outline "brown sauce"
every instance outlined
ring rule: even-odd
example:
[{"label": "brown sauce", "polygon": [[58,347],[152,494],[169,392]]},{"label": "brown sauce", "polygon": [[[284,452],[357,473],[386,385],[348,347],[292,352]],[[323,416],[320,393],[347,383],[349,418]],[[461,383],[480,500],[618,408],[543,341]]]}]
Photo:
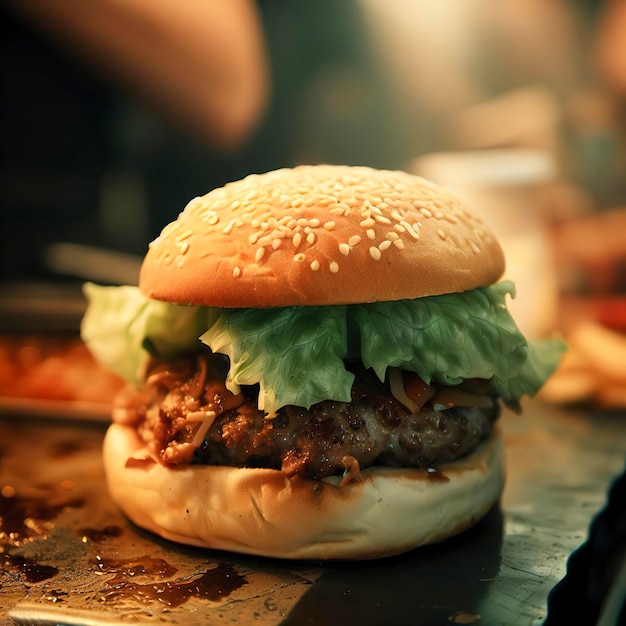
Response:
[{"label": "brown sauce", "polygon": [[446,476],[439,470],[430,466],[427,471],[427,475],[429,480],[433,482],[447,483],[450,479]]},{"label": "brown sauce", "polygon": [[57,567],[37,563],[33,560],[29,558],[17,555],[5,554],[0,554],[0,562],[3,568],[11,568],[17,570],[22,576],[26,582],[35,583],[47,580],[55,576],[59,571]]},{"label": "brown sauce", "polygon": [[[149,561],[150,557],[144,557],[130,563],[118,565],[119,569],[118,574],[113,579],[106,582],[104,586],[104,600],[113,602],[123,599],[131,599],[144,604],[148,604],[157,601],[169,608],[175,608],[185,603],[191,598],[213,601],[219,601],[227,597],[234,591],[247,584],[246,578],[238,573],[232,565],[225,563],[220,563],[214,568],[200,574],[169,581],[162,580],[143,584],[128,578],[140,573],[147,573],[145,562],[149,563],[147,569],[154,565]],[[104,565],[109,561],[102,559]]]},{"label": "brown sauce", "polygon": [[100,572],[116,574],[127,577],[133,577],[139,575],[144,575],[157,576],[161,578],[167,578],[173,576],[178,570],[163,559],[147,556],[143,556],[130,560],[109,558],[98,556],[90,561]]},{"label": "brown sauce", "polygon": [[148,469],[153,466],[157,462],[151,458],[137,458],[129,457],[125,463],[125,468],[138,469]]}]

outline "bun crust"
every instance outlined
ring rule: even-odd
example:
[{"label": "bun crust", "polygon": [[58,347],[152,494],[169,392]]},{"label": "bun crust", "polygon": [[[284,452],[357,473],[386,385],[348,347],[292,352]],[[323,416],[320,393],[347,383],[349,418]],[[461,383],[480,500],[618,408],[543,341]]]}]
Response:
[{"label": "bun crust", "polygon": [[463,291],[496,283],[504,272],[504,257],[499,244],[487,226],[446,191],[421,178],[399,171],[384,171],[363,167],[312,165],[248,176],[190,201],[182,213],[151,243],[141,268],[139,286],[149,297],[174,303],[227,307],[250,307],[345,304],[406,299]]},{"label": "bun crust", "polygon": [[[499,429],[469,457],[439,468],[437,475],[419,469],[369,468],[362,472],[362,480],[339,489],[339,478],[322,481],[287,478],[281,471],[265,469],[246,469],[218,466],[189,466],[173,470],[156,463],[142,463],[148,455],[134,429],[114,423],[108,429],[104,443],[104,460],[109,490],[114,500],[134,523],[169,540],[191,545],[272,557],[294,559],[366,559],[398,554],[419,546],[440,541],[460,532],[478,521],[499,499],[504,484],[504,464],[502,439]],[[126,467],[127,458],[141,459],[136,467]]]}]

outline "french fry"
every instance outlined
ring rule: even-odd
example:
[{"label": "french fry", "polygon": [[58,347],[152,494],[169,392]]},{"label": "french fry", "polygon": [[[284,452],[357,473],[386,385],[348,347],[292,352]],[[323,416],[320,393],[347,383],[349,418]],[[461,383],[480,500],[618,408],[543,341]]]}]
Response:
[{"label": "french fry", "polygon": [[596,376],[592,370],[563,370],[559,369],[544,385],[539,395],[545,401],[558,404],[562,404],[580,402],[592,398],[596,393],[598,386],[598,381]]},{"label": "french fry", "polygon": [[599,376],[626,386],[626,336],[593,322],[585,322],[574,329],[569,339],[570,346],[582,356],[587,362],[589,367],[593,369]]}]

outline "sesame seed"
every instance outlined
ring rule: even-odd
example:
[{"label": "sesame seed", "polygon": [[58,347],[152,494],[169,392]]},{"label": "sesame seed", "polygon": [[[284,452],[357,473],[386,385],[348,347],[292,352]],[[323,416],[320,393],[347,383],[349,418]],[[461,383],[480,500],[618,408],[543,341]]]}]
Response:
[{"label": "sesame seed", "polygon": [[310,266],[311,270],[316,271],[318,271],[320,267],[320,264],[318,260],[315,260],[311,262]]},{"label": "sesame seed", "polygon": [[454,215],[450,214],[446,214],[444,218],[446,220],[452,224],[457,224],[459,221]]},{"label": "sesame seed", "polygon": [[298,248],[302,240],[302,235],[300,232],[296,232],[293,237],[292,240],[294,248]]},{"label": "sesame seed", "polygon": [[374,219],[370,217],[367,217],[367,218],[363,220],[360,222],[360,226],[364,228],[370,228],[376,224],[374,223],[376,223]]},{"label": "sesame seed", "polygon": [[305,254],[303,253],[299,253],[295,255],[294,254],[293,260],[296,262],[303,262],[305,258]]},{"label": "sesame seed", "polygon": [[299,226],[303,227],[308,225],[308,220],[305,218],[298,218],[296,222]]},{"label": "sesame seed", "polygon": [[392,210],[391,217],[397,222],[399,222],[403,221],[404,218],[399,212],[394,210],[393,212]]},{"label": "sesame seed", "polygon": [[387,250],[392,244],[392,241],[388,240],[386,240],[382,242],[378,245],[379,250],[383,251]]},{"label": "sesame seed", "polygon": [[375,240],[376,236],[376,233],[374,229],[370,228],[366,231],[367,237],[371,240]]},{"label": "sesame seed", "polygon": [[321,196],[323,197],[319,197],[317,201],[317,205],[321,207],[327,207],[332,204],[336,202],[338,200],[334,197],[326,196]]},{"label": "sesame seed", "polygon": [[278,249],[281,244],[282,239],[280,238],[274,238],[272,241],[272,247],[274,250]]},{"label": "sesame seed", "polygon": [[254,228],[259,228],[260,225],[260,221],[257,219],[255,218],[251,220],[251,226]]},{"label": "sesame seed", "polygon": [[329,212],[330,213],[334,215],[344,215],[345,210],[343,206],[338,206],[330,209]]},{"label": "sesame seed", "polygon": [[332,231],[335,230],[336,224],[334,221],[328,221],[324,223],[323,228],[328,231]]},{"label": "sesame seed", "polygon": [[432,217],[432,213],[431,212],[428,208],[424,207],[422,207],[419,209],[421,214],[425,217],[428,218]]},{"label": "sesame seed", "polygon": [[350,250],[350,246],[346,243],[340,243],[339,246],[339,251],[345,256],[349,255]]},{"label": "sesame seed", "polygon": [[178,234],[175,239],[179,243],[190,237],[193,233],[193,231],[189,230],[187,230],[182,233]]},{"label": "sesame seed", "polygon": [[265,253],[265,248],[263,247],[258,247],[255,256],[255,262],[257,262],[257,263],[261,261]]},{"label": "sesame seed", "polygon": [[250,244],[255,245],[260,237],[261,237],[260,233],[254,233],[249,236],[248,240]]},{"label": "sesame seed", "polygon": [[308,220],[308,225],[313,228],[315,228],[319,227],[321,223],[319,219],[315,218]]},{"label": "sesame seed", "polygon": [[337,273],[339,270],[339,266],[337,262],[336,261],[332,261],[329,266],[330,271],[333,273]]},{"label": "sesame seed", "polygon": [[392,223],[390,219],[382,215],[375,215],[374,219],[377,223],[382,224],[389,225]]},{"label": "sesame seed", "polygon": [[239,266],[235,266],[233,270],[233,276],[234,278],[238,278],[241,274],[241,269]]},{"label": "sesame seed", "polygon": [[439,237],[443,240],[447,239],[447,233],[441,229],[438,229],[438,233]]},{"label": "sesame seed", "polygon": [[269,223],[267,221],[263,221],[260,226],[262,231],[267,231],[269,227]]},{"label": "sesame seed", "polygon": [[268,235],[266,235],[257,240],[257,244],[262,247],[269,246],[272,242],[272,237]]},{"label": "sesame seed", "polygon": [[369,248],[369,250],[371,257],[375,260],[380,260],[381,256],[381,252],[377,247],[373,246]]},{"label": "sesame seed", "polygon": [[471,241],[471,243],[470,241],[471,247],[474,253],[478,254],[482,251],[481,250],[477,244],[475,242]]},{"label": "sesame seed", "polygon": [[203,218],[203,222],[204,221],[210,225],[214,225],[218,223],[219,221],[219,215],[214,211],[208,211],[204,214]]},{"label": "sesame seed", "polygon": [[386,239],[391,240],[389,241],[394,241],[400,238],[397,232],[391,231],[386,234]]},{"label": "sesame seed", "polygon": [[403,250],[405,246],[404,242],[400,239],[396,239],[398,240],[394,240],[393,243],[399,250]]},{"label": "sesame seed", "polygon": [[394,225],[394,229],[399,232],[402,233],[406,232],[406,229],[404,225],[399,223]]},{"label": "sesame seed", "polygon": [[405,221],[401,223],[403,227],[404,226],[406,230],[412,238],[416,240],[419,239],[419,235],[414,229],[412,225]]},{"label": "sesame seed", "polygon": [[307,242],[312,245],[314,242],[315,244],[316,237],[315,233],[311,232],[307,235],[306,240]]},{"label": "sesame seed", "polygon": [[352,235],[348,241],[348,243],[351,248],[354,247],[360,243],[362,239],[359,235]]},{"label": "sesame seed", "polygon": [[185,255],[189,249],[190,245],[189,242],[185,241],[186,242],[183,242],[180,248],[182,256],[183,255]]}]

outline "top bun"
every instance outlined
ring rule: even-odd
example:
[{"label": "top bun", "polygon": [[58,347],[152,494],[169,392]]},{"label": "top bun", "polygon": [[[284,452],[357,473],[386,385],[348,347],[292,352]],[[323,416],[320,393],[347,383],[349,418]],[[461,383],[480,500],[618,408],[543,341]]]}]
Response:
[{"label": "top bun", "polygon": [[504,272],[504,255],[491,230],[449,193],[426,180],[400,171],[384,171],[363,167],[312,165],[251,175],[190,201],[177,220],[166,226],[159,237],[151,243],[140,272],[139,286],[148,297],[173,303],[225,307],[268,307],[300,305],[328,305],[389,301],[464,291],[493,284]]}]

